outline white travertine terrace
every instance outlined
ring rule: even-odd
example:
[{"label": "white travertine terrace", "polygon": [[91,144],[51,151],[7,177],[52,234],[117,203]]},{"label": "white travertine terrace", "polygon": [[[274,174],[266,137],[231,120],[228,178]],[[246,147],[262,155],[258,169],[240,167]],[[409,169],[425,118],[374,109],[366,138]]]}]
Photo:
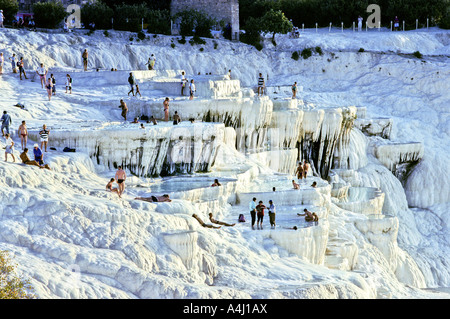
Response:
[{"label": "white travertine terrace", "polygon": [[[176,44],[176,49],[167,49],[174,37],[159,36],[130,46],[129,34],[112,31],[110,39],[97,32],[89,38],[80,34],[21,33],[21,41],[16,41],[19,30],[6,29],[0,35],[0,51],[29,52],[29,47],[40,48],[26,55],[27,68],[43,60],[57,79],[57,95],[48,102],[36,79],[18,83],[17,76],[5,73],[0,82],[2,97],[0,105],[13,116],[14,125],[26,118],[31,133],[28,147],[39,140],[37,132],[46,123],[51,129],[49,146],[57,148],[44,154],[51,171],[8,161],[0,163],[0,249],[12,251],[20,273],[31,279],[38,298],[193,298],[197,299],[284,298],[395,298],[436,296],[420,288],[448,287],[450,282],[447,252],[448,181],[444,179],[446,157],[435,151],[443,140],[438,133],[447,127],[444,101],[448,101],[448,71],[443,62],[423,63],[391,53],[363,52],[326,52],[342,45],[329,37],[319,38],[306,33],[299,39],[284,39],[281,35],[277,49],[259,52],[246,45],[218,40],[219,49],[213,49],[210,39],[201,54],[195,46]],[[445,35],[431,32],[371,34],[381,42],[373,45],[372,40],[331,33],[351,47],[359,45],[390,48],[399,44],[441,48]],[[263,229],[251,229],[248,205],[252,198],[276,203],[276,228],[271,230],[266,209]],[[104,189],[119,164],[127,170],[126,190],[121,199]],[[295,62],[288,56],[305,42],[321,44],[326,54]],[[123,123],[117,106],[123,97],[129,108],[128,118],[155,115],[158,126]],[[197,91],[194,99],[180,95],[180,72],[195,80]],[[203,228],[191,215],[195,213],[209,225],[208,214],[236,226],[217,229]],[[170,119],[177,110],[183,121],[177,127],[163,121],[162,101],[170,96]],[[87,46],[92,63],[101,70],[73,71],[82,64],[78,53]],[[264,97],[255,96],[256,69],[269,78]],[[127,97],[129,72],[133,73],[141,87],[142,97]],[[300,181],[294,174],[298,161],[305,160],[311,164],[307,179]],[[139,196],[145,196],[169,194],[172,202],[156,203],[134,200]],[[63,77],[69,72],[74,78],[74,95],[63,94]],[[157,70],[149,71],[141,60],[154,52],[157,56]],[[306,222],[301,214],[305,208],[318,214],[319,222]],[[299,81],[298,98],[292,100],[290,84]],[[20,153],[20,141],[14,128],[16,162]],[[26,104],[26,111],[12,106],[19,101]],[[60,152],[65,146],[77,149],[75,153]],[[232,65],[232,81],[223,75]],[[216,177],[223,186],[210,187]],[[291,180],[300,183],[300,190],[293,189]],[[246,222],[238,223],[238,214],[244,214]],[[410,96],[411,88],[418,89],[418,96]]]}]

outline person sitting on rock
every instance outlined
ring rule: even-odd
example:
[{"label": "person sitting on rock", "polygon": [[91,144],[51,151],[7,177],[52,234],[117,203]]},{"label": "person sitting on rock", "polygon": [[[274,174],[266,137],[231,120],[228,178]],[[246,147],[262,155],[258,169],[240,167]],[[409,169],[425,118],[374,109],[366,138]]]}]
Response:
[{"label": "person sitting on rock", "polygon": [[38,166],[40,168],[45,168],[50,170],[50,168],[47,163],[43,166],[41,166],[38,162],[34,160],[30,160],[27,153],[28,152],[28,148],[25,148],[23,152],[20,155],[21,161],[22,159],[23,164],[30,165]]},{"label": "person sitting on rock", "polygon": [[300,189],[300,185],[293,180],[292,179],[293,188],[296,189]]},{"label": "person sitting on rock", "polygon": [[115,182],[115,178],[111,178],[109,182],[108,182],[106,186],[106,190],[108,190],[112,192],[114,192],[118,194],[119,194],[118,191],[118,189],[116,188],[112,188],[112,184]]},{"label": "person sitting on rock", "polygon": [[317,183],[315,180],[311,185],[311,187],[316,188],[317,187]]},{"label": "person sitting on rock", "polygon": [[226,223],[221,221],[218,221],[213,218],[213,214],[211,213],[209,213],[209,218],[212,223],[220,225],[229,226],[231,227],[235,225],[235,223],[231,224]]},{"label": "person sitting on rock", "polygon": [[168,194],[165,194],[161,196],[153,196],[153,195],[149,197],[136,197],[135,200],[141,200],[149,202],[171,202],[171,199],[170,199]]},{"label": "person sitting on rock", "polygon": [[318,217],[316,213],[314,212],[311,213],[310,211],[305,208],[304,211],[306,213],[302,214],[297,213],[298,216],[305,216],[305,221],[309,222],[314,221],[316,221],[317,222],[319,218]]},{"label": "person sitting on rock", "polygon": [[220,226],[217,227],[210,224],[207,224],[202,221],[200,217],[197,216],[199,215],[193,214],[192,217],[194,217],[203,227],[210,228],[218,229],[222,227]]}]

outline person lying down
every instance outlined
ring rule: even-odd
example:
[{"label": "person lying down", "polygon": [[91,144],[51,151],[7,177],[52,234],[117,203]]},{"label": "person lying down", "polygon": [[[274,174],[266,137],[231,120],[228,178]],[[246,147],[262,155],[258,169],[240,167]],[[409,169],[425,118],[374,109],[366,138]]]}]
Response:
[{"label": "person lying down", "polygon": [[153,195],[149,197],[136,197],[135,200],[140,200],[150,202],[171,202],[171,199],[170,199],[168,194],[165,194],[161,196],[153,196]]}]

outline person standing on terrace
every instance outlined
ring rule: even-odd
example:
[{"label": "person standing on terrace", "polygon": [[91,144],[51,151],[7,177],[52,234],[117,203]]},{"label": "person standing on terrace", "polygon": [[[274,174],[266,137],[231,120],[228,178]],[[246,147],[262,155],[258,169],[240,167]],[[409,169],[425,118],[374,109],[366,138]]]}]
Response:
[{"label": "person standing on terrace", "polygon": [[19,137],[20,135],[22,150],[23,150],[26,148],[27,144],[28,131],[27,130],[26,121],[22,121],[22,124],[19,126],[18,131]]},{"label": "person standing on terrace", "polygon": [[251,202],[250,201],[249,207],[251,218],[251,223],[252,229],[254,229],[254,225],[256,220],[256,199],[255,196]]},{"label": "person standing on terrace", "polygon": [[259,201],[258,205],[256,206],[257,216],[257,228],[259,229],[263,229],[262,224],[264,216],[264,209],[266,209],[266,207],[267,206],[263,205],[263,201]]},{"label": "person standing on terrace", "polygon": [[86,48],[82,54],[82,57],[83,61],[84,71],[87,71],[88,61],[88,52]]},{"label": "person standing on terrace", "polygon": [[264,94],[265,81],[263,75],[262,77],[262,73],[259,73],[258,84],[258,96],[260,96]]},{"label": "person standing on terrace", "polygon": [[181,95],[184,96],[184,90],[188,81],[185,76],[185,72],[183,71],[182,70],[181,81]]},{"label": "person standing on terrace", "polygon": [[301,181],[303,177],[303,167],[302,162],[299,162],[298,165],[297,169],[295,173],[295,175],[297,175],[298,180]]},{"label": "person standing on terrace", "polygon": [[304,160],[303,163],[303,177],[305,180],[306,181],[308,171],[310,167],[310,164]]},{"label": "person standing on terrace", "polygon": [[118,194],[120,198],[123,193],[125,188],[126,173],[122,168],[121,166],[118,166],[118,169],[115,175],[115,179],[117,180],[118,186]]},{"label": "person standing on terrace", "polygon": [[127,120],[127,116],[128,108],[126,104],[122,98],[120,101],[119,109],[120,107],[122,110],[121,115],[124,119],[125,121]]},{"label": "person standing on terrace", "polygon": [[132,73],[131,72],[129,73],[128,82],[130,86],[130,91],[128,93],[128,97],[131,92],[133,96],[135,96],[134,92],[134,88],[136,83],[136,81]]},{"label": "person standing on terrace", "polygon": [[170,101],[169,97],[166,97],[163,103],[164,109],[164,121],[166,121],[166,123],[169,119],[169,101]]}]

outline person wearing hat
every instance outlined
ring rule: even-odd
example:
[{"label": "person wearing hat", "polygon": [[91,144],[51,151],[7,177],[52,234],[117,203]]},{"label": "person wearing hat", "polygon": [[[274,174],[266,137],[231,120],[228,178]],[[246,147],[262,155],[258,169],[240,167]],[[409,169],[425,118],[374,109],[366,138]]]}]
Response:
[{"label": "person wearing hat", "polygon": [[269,219],[271,227],[271,228],[275,228],[276,226],[275,220],[275,216],[276,210],[275,205],[274,205],[272,200],[269,200],[269,205],[268,209],[269,213]]},{"label": "person wearing hat", "polygon": [[[50,168],[47,163],[43,166],[41,166],[38,162],[34,160],[30,160],[30,159],[28,156],[28,148],[25,148],[21,154],[20,153],[20,157],[21,159],[23,164],[37,166],[40,168],[45,168],[50,170]],[[37,145],[36,143],[35,145]]]},{"label": "person wearing hat", "polygon": [[41,165],[43,165],[43,153],[39,147],[37,143],[33,145],[33,150],[35,161],[37,162]]}]

